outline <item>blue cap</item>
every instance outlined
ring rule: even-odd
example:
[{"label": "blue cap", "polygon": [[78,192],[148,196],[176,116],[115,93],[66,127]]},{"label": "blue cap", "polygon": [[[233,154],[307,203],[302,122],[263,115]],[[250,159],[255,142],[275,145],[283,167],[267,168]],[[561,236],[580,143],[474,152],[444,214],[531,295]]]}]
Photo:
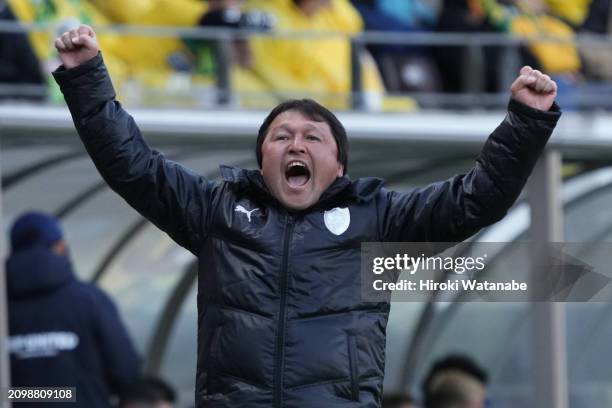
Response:
[{"label": "blue cap", "polygon": [[63,234],[58,221],[55,217],[39,212],[29,212],[20,216],[14,223],[10,232],[11,248],[13,253],[33,247],[40,246],[49,248],[57,242],[63,239]]}]

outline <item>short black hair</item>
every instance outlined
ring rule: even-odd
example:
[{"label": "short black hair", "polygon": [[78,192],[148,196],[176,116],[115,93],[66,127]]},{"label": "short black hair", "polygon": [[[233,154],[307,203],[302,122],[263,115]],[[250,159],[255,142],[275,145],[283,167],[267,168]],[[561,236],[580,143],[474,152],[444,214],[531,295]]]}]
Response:
[{"label": "short black hair", "polygon": [[120,395],[119,408],[122,408],[132,403],[140,403],[155,404],[161,402],[165,402],[174,403],[176,399],[176,394],[172,387],[162,379],[156,377],[148,376],[127,387]]},{"label": "short black hair", "polygon": [[475,361],[466,355],[456,354],[451,354],[435,362],[426,376],[422,386],[422,390],[425,401],[425,406],[427,407],[431,405],[431,401],[428,401],[431,393],[431,381],[439,374],[448,371],[459,371],[475,379],[484,386],[486,386],[488,382],[488,376],[485,370],[478,365]]},{"label": "short black hair", "polygon": [[337,148],[337,157],[338,161],[343,167],[343,174],[347,174],[348,164],[348,153],[349,147],[347,134],[345,128],[333,113],[323,106],[311,99],[295,99],[286,101],[276,106],[268,115],[259,129],[256,145],[256,155],[258,164],[261,169],[262,165],[262,146],[269,128],[273,120],[280,114],[286,111],[295,111],[299,112],[311,120],[318,121],[323,121],[327,123],[336,142]]}]

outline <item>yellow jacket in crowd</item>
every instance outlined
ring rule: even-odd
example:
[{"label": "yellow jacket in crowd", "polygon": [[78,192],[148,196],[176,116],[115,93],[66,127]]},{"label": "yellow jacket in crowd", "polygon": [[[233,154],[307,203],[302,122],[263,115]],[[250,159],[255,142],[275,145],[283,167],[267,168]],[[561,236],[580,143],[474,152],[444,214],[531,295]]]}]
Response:
[{"label": "yellow jacket in crowd", "polygon": [[[331,0],[331,5],[310,17],[305,14],[294,4],[293,0],[246,0],[243,7],[247,10],[260,10],[270,13],[276,20],[275,31],[279,33],[293,31],[307,31],[317,34],[333,32],[334,36],[309,38],[305,37],[277,38],[262,36],[251,37],[250,42],[254,64],[252,70],[236,70],[234,77],[237,88],[245,92],[243,99],[247,105],[261,101],[255,95],[249,99],[248,94],[271,90],[281,99],[288,97],[311,97],[332,108],[346,108],[350,106],[351,76],[351,48],[348,36],[357,34],[363,30],[363,23],[357,12],[347,0]],[[363,88],[366,92],[366,103],[375,108],[382,108],[384,88],[380,75],[372,58],[367,55],[362,58]],[[407,100],[405,108],[410,109],[414,108],[414,103]]]},{"label": "yellow jacket in crowd", "polygon": [[[232,89],[238,92],[240,106],[267,108],[289,97],[312,97],[333,108],[350,108],[351,74],[350,40],[345,36],[357,34],[363,30],[363,22],[348,0],[331,0],[331,6],[309,18],[289,0],[245,0],[244,9],[256,9],[268,12],[276,17],[278,32],[288,31],[335,32],[335,36],[330,38],[314,38],[276,39],[263,36],[254,37],[249,41],[252,48],[254,65],[251,70],[234,64],[232,71]],[[187,68],[194,63],[194,56],[183,40],[175,37],[116,35],[97,30],[98,39],[116,88],[121,98],[128,103],[175,104],[190,106],[199,103],[175,91],[179,88],[192,93],[193,89],[210,90],[215,82],[208,71],[190,78],[186,70],[181,73],[173,63],[182,61]],[[19,20],[28,23],[50,23],[52,28],[48,32],[31,34],[30,38],[39,60],[50,67],[49,72],[58,65],[57,55],[52,45],[57,35],[82,23],[90,25],[96,29],[112,24],[163,26],[195,26],[207,9],[206,1],[199,0],[126,0],[120,5],[104,0],[9,0],[9,4]],[[367,53],[361,57],[363,83],[368,107],[410,110],[415,108],[414,101],[407,99],[396,101],[383,97],[384,87],[375,63]],[[58,100],[62,97],[55,89],[51,95]]]},{"label": "yellow jacket in crowd", "polygon": [[575,45],[573,41],[574,36],[574,32],[572,28],[560,20],[554,17],[546,15],[531,16],[527,15],[515,17],[511,24],[511,31],[527,37],[540,35],[553,36],[557,38],[567,39],[567,42],[551,41],[535,41],[529,48],[539,61],[544,71],[550,74],[560,74],[574,72],[578,71],[581,67],[580,59]]},{"label": "yellow jacket in crowd", "polygon": [[544,71],[550,74],[561,74],[575,72],[581,68],[581,64],[577,49],[573,41],[574,33],[573,28],[557,17],[542,13],[536,12],[531,8],[529,3],[523,0],[516,1],[517,7],[509,7],[501,5],[497,0],[476,0],[491,23],[502,31],[507,31],[525,37],[549,36],[568,40],[565,42],[555,41],[537,40],[529,45],[529,49],[537,59]]},{"label": "yellow jacket in crowd", "polygon": [[[199,0],[133,0],[125,1],[118,7],[116,2],[105,0],[88,0],[94,5],[113,23],[120,24],[150,26],[176,26],[191,27],[196,26],[199,19],[207,11],[207,2]],[[130,67],[131,75],[135,75],[148,86],[163,86],[167,80],[169,73],[175,71],[175,67],[171,66],[169,62],[172,54],[189,60],[190,55],[182,40],[176,37],[144,36],[129,36],[122,36],[122,41],[125,46],[115,51]],[[107,50],[103,48],[105,55]]]},{"label": "yellow jacket in crowd", "polygon": [[[8,4],[18,20],[25,23],[43,23],[50,24],[49,32],[35,32],[28,35],[35,54],[42,63],[53,65],[47,68],[49,72],[56,67],[59,63],[53,44],[56,37],[62,32],[75,27],[80,23],[96,26],[108,24],[108,20],[97,9],[87,2],[64,0],[47,0],[43,1],[21,0],[8,0]],[[101,48],[105,50],[105,59],[114,78],[117,82],[121,82],[127,75],[128,68],[122,59],[113,52],[120,46],[120,38],[115,35],[104,34],[98,37]]]},{"label": "yellow jacket in crowd", "polygon": [[583,24],[587,17],[592,0],[545,0],[548,7],[553,14],[562,18],[570,23],[575,27],[579,27]]},{"label": "yellow jacket in crowd", "polygon": [[[90,25],[96,28],[112,24],[157,25],[194,26],[207,9],[206,2],[198,0],[134,0],[124,1],[119,8],[116,3],[105,0],[46,0],[42,1],[28,0],[9,0],[9,5],[19,20],[28,23],[49,23],[52,27],[48,32],[34,33],[29,36],[35,52],[41,62],[52,65],[47,71],[54,69],[58,63],[53,43],[56,36],[69,29],[77,27],[81,23]],[[128,80],[139,82],[143,87],[165,87],[171,74],[176,70],[169,63],[172,54],[182,55],[187,59],[189,53],[181,39],[174,37],[149,37],[127,36],[105,33],[101,29],[97,33],[99,43],[116,88],[120,94]],[[60,98],[62,96],[54,92],[52,96]],[[162,92],[160,99],[164,97]]]}]

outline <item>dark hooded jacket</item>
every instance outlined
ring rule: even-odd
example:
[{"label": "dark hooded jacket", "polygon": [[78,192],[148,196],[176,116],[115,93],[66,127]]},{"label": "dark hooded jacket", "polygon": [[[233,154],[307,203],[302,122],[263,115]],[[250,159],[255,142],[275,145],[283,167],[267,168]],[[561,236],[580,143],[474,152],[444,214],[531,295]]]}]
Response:
[{"label": "dark hooded jacket", "polygon": [[289,213],[268,191],[259,172],[222,167],[222,182],[212,182],[168,160],[146,144],[132,118],[120,106],[100,55],[72,70],[59,69],[54,75],[64,94],[80,136],[99,171],[110,186],[132,206],[199,258],[198,303],[198,353],[195,403],[199,407],[326,407],[379,407],[381,399],[385,356],[385,333],[390,303],[366,303],[360,297],[360,243],[370,241],[461,241],[488,225],[500,219],[518,196],[559,117],[559,112],[541,112],[511,100],[508,115],[487,141],[472,171],[404,194],[383,188],[381,180],[338,178],[311,209]]},{"label": "dark hooded jacket", "polygon": [[[139,374],[139,360],[113,303],[103,292],[93,285],[79,282],[75,277],[68,257],[58,255],[43,247],[32,247],[15,253],[8,259],[6,265],[9,306],[9,343],[12,385],[16,387],[76,387],[76,403],[54,403],[53,406],[100,408],[110,407],[109,398],[137,379]],[[20,407],[39,407],[40,403],[18,403]]]}]

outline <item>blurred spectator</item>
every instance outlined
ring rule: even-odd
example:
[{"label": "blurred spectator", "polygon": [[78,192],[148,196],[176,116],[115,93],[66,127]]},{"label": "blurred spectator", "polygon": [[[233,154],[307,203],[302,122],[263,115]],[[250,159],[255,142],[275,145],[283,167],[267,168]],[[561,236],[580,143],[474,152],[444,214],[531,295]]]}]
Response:
[{"label": "blurred spectator", "polygon": [[[101,32],[97,39],[104,48],[104,59],[113,76],[114,85],[127,104],[160,104],[193,105],[194,100],[186,97],[195,89],[209,90],[215,83],[210,76],[191,76],[194,65],[193,54],[180,38],[173,36],[155,36],[123,35]],[[46,0],[42,2],[37,0],[8,0],[19,21],[30,23],[43,23],[58,27],[55,33],[42,32],[32,33],[29,37],[37,57],[46,68],[47,75],[58,65],[56,52],[49,45],[56,36],[83,23],[98,27],[114,24],[129,24],[143,26],[168,26],[193,27],[197,25],[208,10],[218,10],[231,0],[214,0],[209,3],[199,0],[127,0],[120,5],[104,0]],[[54,84],[50,94],[55,101],[63,100]]]},{"label": "blurred spectator", "polygon": [[[170,37],[127,35],[121,35],[123,46],[114,51],[129,65],[130,75],[147,86],[164,86],[172,73],[190,70],[191,56],[180,38]],[[116,3],[103,0],[89,0],[111,23],[150,26],[194,27],[208,10],[207,2],[199,0],[127,0],[119,8]],[[107,48],[103,48],[105,52],[104,56],[106,61]]]},{"label": "blurred spectator", "polygon": [[[368,44],[368,49],[375,59],[381,72],[387,90],[394,92],[421,91],[433,92],[439,89],[439,77],[437,69],[430,57],[429,47],[395,44],[391,45],[375,43],[376,44]],[[366,31],[384,31],[408,33],[425,31],[428,24],[431,25],[431,20],[426,22],[419,20],[417,16],[413,15],[409,18],[402,20],[388,8],[383,8],[383,2],[376,0],[350,0],[359,12],[364,22]],[[401,5],[413,11],[417,3],[424,9],[426,7],[418,0],[405,0]],[[402,6],[396,5],[398,13]]]},{"label": "blurred spectator", "polygon": [[[360,33],[363,28],[363,23],[358,13],[347,0],[245,0],[245,10],[258,10],[268,12],[276,20],[275,31],[281,34],[288,31],[311,31],[315,37],[272,38],[257,36],[250,40],[253,53],[253,69],[237,73],[236,81],[240,90],[253,93],[272,92],[272,100],[262,101],[260,96],[250,99],[250,104],[269,105],[290,97],[314,97],[327,106],[334,108],[348,108],[351,92],[351,45],[349,39],[344,37]],[[368,53],[360,53],[359,58],[362,69],[362,86],[365,91],[365,101],[368,108],[378,109],[382,107],[384,87],[375,63]],[[329,32],[340,33],[344,36],[335,35],[323,37],[316,35]],[[415,107],[413,103],[406,102],[408,109]]]},{"label": "blurred spectator", "polygon": [[[544,0],[445,0],[444,7],[440,16],[437,29],[444,32],[489,32],[493,31],[506,32],[525,37],[541,37],[550,36],[567,39],[567,42],[549,41],[542,39],[535,40],[526,47],[521,47],[521,60],[518,65],[529,65],[542,70],[555,77],[560,88],[560,94],[564,92],[563,86],[571,86],[576,73],[580,70],[581,64],[576,47],[573,43],[574,32],[571,26],[551,15]],[[458,92],[465,90],[465,78],[470,69],[466,64],[471,62],[465,49],[458,47],[439,47],[435,54],[440,68],[445,91]],[[498,92],[500,86],[507,86],[500,82],[500,70],[507,66],[501,64],[501,47],[484,47],[485,92]],[[518,67],[506,67],[513,70]]]},{"label": "blurred spectator", "polygon": [[[209,102],[214,99],[205,97],[216,86],[215,79],[224,68],[231,72],[233,63],[248,70],[252,66],[252,55],[247,41],[243,39],[232,40],[231,54],[227,61],[218,61],[214,41],[209,41],[171,37],[139,36],[129,35],[123,37],[126,45],[118,52],[129,65],[132,71],[130,89],[132,98],[128,99],[128,103],[140,104],[153,102],[178,106],[191,106]],[[124,7],[118,8],[112,3],[105,0],[91,0],[112,22],[124,24],[162,26],[209,27],[218,27],[228,29],[267,29],[271,24],[262,13],[243,13],[240,8],[241,0],[151,0],[131,1]],[[162,93],[145,96],[148,88],[161,88]],[[231,66],[218,67],[224,62]]]},{"label": "blurred spectator", "polygon": [[[125,62],[128,71],[126,80],[115,86],[126,104],[141,105],[166,105],[190,107],[198,103],[194,90],[202,92],[210,91],[214,84],[213,78],[209,75],[195,75],[193,54],[180,37],[174,36],[151,36],[124,34],[121,38],[121,46],[110,50]],[[110,23],[143,26],[195,27],[209,9],[209,3],[214,4],[214,8],[220,7],[219,1],[207,2],[199,0],[128,0],[123,2],[120,8],[117,3],[104,0],[87,0],[99,10]],[[104,47],[104,57],[106,62],[109,49]]]},{"label": "blurred spectator", "polygon": [[[364,21],[366,29],[370,30],[399,31],[407,29],[413,30],[426,29],[432,28],[436,18],[435,12],[432,7],[420,0],[351,0],[351,2],[360,13]],[[387,21],[394,27],[388,27],[381,23]]]},{"label": "blurred spectator", "polygon": [[593,0],[590,5],[587,17],[580,30],[601,34],[609,34],[612,30],[612,0]]},{"label": "blurred spectator", "polygon": [[[226,7],[210,10],[203,16],[199,23],[203,27],[216,27],[236,29],[255,30],[267,31],[272,28],[274,23],[272,19],[268,14],[255,12],[247,13],[243,13],[239,7],[239,2],[235,0],[231,2],[227,1],[224,2]],[[247,40],[243,38],[238,38],[233,41],[233,53],[232,58],[234,62],[247,69],[252,67],[252,54]]]},{"label": "blurred spectator", "polygon": [[[590,79],[596,81],[612,81],[612,45],[608,42],[604,43],[590,44],[581,48],[580,52],[584,62],[584,73]],[[591,3],[588,15],[580,31],[585,34],[610,34],[612,31],[612,0],[595,0]]]},{"label": "blurred spectator", "polygon": [[[98,10],[87,1],[53,0],[38,1],[34,0],[8,0],[8,4],[19,22],[48,24],[56,28],[57,32],[42,31],[29,33],[28,38],[40,65],[44,67],[43,72],[48,76],[53,69],[58,65],[56,51],[50,46],[56,35],[75,27],[81,22],[85,21],[94,25],[105,25],[109,22]],[[121,39],[117,36],[106,34],[99,36],[99,40],[105,47],[105,59],[118,85],[122,84],[128,73],[126,64],[116,53],[122,46]],[[52,100],[59,101],[64,100],[56,85],[51,82],[50,96]]]},{"label": "blurred spectator", "polygon": [[383,396],[381,408],[417,408],[416,402],[410,395],[402,393],[397,393],[393,394],[388,394]]},{"label": "blurred spectator", "polygon": [[[434,47],[432,52],[440,73],[443,92],[453,93],[475,91],[472,89],[468,89],[469,83],[467,79],[470,74],[476,71],[470,64],[474,63],[467,47],[451,46]],[[438,32],[463,32],[468,33],[491,32],[496,30],[487,20],[473,0],[443,0],[442,7],[434,30]],[[490,92],[497,92],[498,78],[497,68],[499,57],[499,51],[491,47],[484,47],[484,78],[480,79],[484,82],[484,90]]]},{"label": "blurred spectator", "polygon": [[[114,305],[107,295],[93,285],[79,282],[75,277],[62,231],[56,219],[43,213],[31,212],[20,216],[10,230],[11,254],[6,263],[9,321],[9,345],[12,387],[76,387],[76,402],[67,404],[71,407],[93,408],[110,406],[109,399],[112,394],[118,394],[139,377],[139,359]],[[20,407],[39,407],[39,403],[20,403]]]},{"label": "blurred spectator", "polygon": [[191,26],[195,25],[200,17],[209,9],[219,9],[225,7],[230,0],[212,0],[208,1],[196,0],[128,0],[123,2],[120,8],[116,2],[112,2],[105,0],[88,0],[111,21],[123,24],[156,25],[187,26]]},{"label": "blurred spectator", "polygon": [[580,70],[581,64],[576,47],[573,42],[574,32],[571,26],[559,19],[548,14],[549,10],[544,0],[513,0],[511,6],[506,6],[506,12],[509,20],[509,32],[527,37],[532,36],[548,36],[567,39],[567,42],[539,40],[535,41],[528,46],[530,50],[537,60],[541,69],[545,71],[552,76],[566,74],[575,74]]},{"label": "blurred spectator", "polygon": [[176,400],[176,394],[171,386],[160,378],[152,377],[146,377],[141,380],[128,387],[125,392],[121,394],[119,402],[119,408],[173,408]]},{"label": "blurred spectator", "polygon": [[569,24],[576,29],[581,27],[587,17],[589,11],[590,5],[594,0],[545,0],[548,10],[555,16],[560,18],[565,22]]},{"label": "blurred spectator", "polygon": [[[0,85],[4,86],[25,85],[43,85],[43,91],[46,84],[39,62],[32,49],[25,34],[19,33],[0,33]],[[12,98],[40,100],[45,98],[45,92],[38,94],[21,94],[13,90],[9,90],[0,92],[0,98]],[[15,21],[15,17],[9,7],[4,0],[0,0],[0,21]]]},{"label": "blurred spectator", "polygon": [[[334,107],[348,107],[351,93],[351,49],[349,40],[336,35],[328,38],[273,38],[254,37],[249,41],[238,39],[232,42],[233,56],[228,60],[217,61],[216,46],[211,42],[187,40],[175,37],[143,36],[128,34],[119,35],[102,32],[97,38],[104,50],[105,61],[111,72],[116,89],[126,104],[183,106],[188,107],[212,103],[217,76],[221,74],[218,63],[234,63],[220,69],[228,69],[231,88],[243,95],[237,102],[243,106],[260,107],[269,105],[291,96],[316,96]],[[127,0],[120,5],[104,0],[44,0],[8,0],[18,20],[23,22],[50,24],[57,27],[57,33],[38,32],[28,35],[34,52],[47,74],[57,65],[57,55],[48,46],[54,36],[83,23],[97,27],[113,24],[163,26],[241,28],[260,30],[274,28],[279,31],[340,32],[347,35],[357,34],[363,29],[363,22],[347,0]],[[384,87],[376,65],[369,54],[363,52],[359,57],[362,68],[362,82],[367,107],[380,108],[383,104],[392,105],[397,101],[383,100]],[[405,99],[394,105],[406,109],[414,109],[414,101]],[[53,84],[50,94],[53,101],[61,100],[58,90]]]},{"label": "blurred spectator", "polygon": [[[527,64],[546,72],[555,80],[558,86],[558,99],[562,101],[564,108],[569,110],[576,106],[576,98],[575,87],[580,78],[581,62],[577,48],[573,41],[575,32],[571,26],[555,16],[551,15],[545,0],[492,0],[479,0],[483,11],[489,22],[499,30],[523,37],[537,37],[523,48],[523,57],[530,56],[515,67],[507,66],[508,69],[514,69],[521,65]],[[546,36],[555,37],[554,41],[540,38]],[[559,38],[567,41],[560,42]]]},{"label": "blurred spectator", "polygon": [[436,362],[432,367],[427,375],[423,384],[423,391],[425,408],[484,408],[486,404],[486,389],[488,380],[486,372],[468,357],[460,355],[450,355]]},{"label": "blurred spectator", "polygon": [[393,15],[399,20],[411,26],[426,28],[433,28],[437,17],[437,12],[432,5],[430,1],[420,0],[376,0],[380,9],[389,15]]}]

